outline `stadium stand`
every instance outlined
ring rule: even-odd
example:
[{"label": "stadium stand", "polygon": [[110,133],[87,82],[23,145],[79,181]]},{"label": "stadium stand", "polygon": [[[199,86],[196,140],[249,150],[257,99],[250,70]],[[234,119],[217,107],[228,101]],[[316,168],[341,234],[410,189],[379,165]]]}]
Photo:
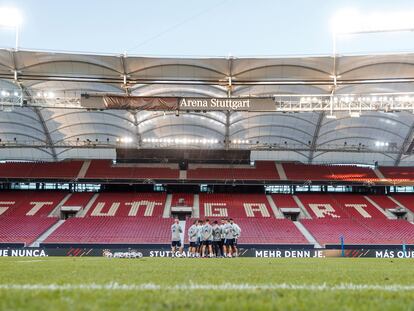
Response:
[{"label": "stadium stand", "polygon": [[414,213],[414,196],[412,195],[403,194],[399,194],[397,195],[392,195],[392,199],[393,198],[399,202],[401,204],[412,212]]},{"label": "stadium stand", "polygon": [[194,194],[182,193],[174,193],[176,194],[172,194],[172,197],[171,206],[190,206],[192,207],[194,203]]},{"label": "stadium stand", "polygon": [[273,201],[278,208],[296,208],[300,207],[298,205],[293,198],[293,196],[292,195],[282,194],[274,194],[272,195],[271,196]]},{"label": "stadium stand", "polygon": [[294,163],[282,163],[283,167],[285,171],[286,175],[289,180],[299,180],[304,181],[308,180],[315,181],[342,181],[357,182],[378,181],[378,178],[372,169],[353,165],[313,165]]},{"label": "stadium stand", "polygon": [[412,167],[401,167],[387,166],[383,166],[379,168],[379,169],[384,176],[385,178],[400,182],[409,181],[413,181],[414,179],[414,168]]},{"label": "stadium stand", "polygon": [[224,180],[276,180],[280,179],[276,169],[275,162],[271,161],[256,161],[255,166],[225,165],[190,165],[187,174],[187,179],[194,180],[217,180],[215,179]]},{"label": "stadium stand", "polygon": [[90,244],[168,244],[170,241],[170,235],[171,219],[164,219],[156,217],[119,217],[102,216],[98,217],[76,218],[69,219],[48,237],[44,243],[70,243],[77,244],[81,243]]},{"label": "stadium stand", "polygon": [[0,194],[0,243],[23,243],[27,245],[35,241],[37,237],[59,220],[55,217],[47,217],[51,212],[62,200],[66,194],[65,192],[40,191],[2,191]]},{"label": "stadium stand", "polygon": [[59,202],[60,203],[67,193],[59,191],[2,191],[0,194],[0,216],[10,216],[14,217],[29,216],[45,217],[49,215]]},{"label": "stadium stand", "polygon": [[93,160],[90,165],[85,175],[85,179],[106,179],[104,180],[113,179],[179,179],[179,173],[178,166],[175,164],[175,169],[171,167],[171,165],[163,167],[161,164],[154,166],[148,164],[144,165],[132,164],[119,164],[113,165],[111,160]]},{"label": "stadium stand", "polygon": [[64,180],[76,178],[83,163],[83,161],[78,161],[72,160],[74,161],[50,162],[12,162],[0,163],[0,178],[23,178],[50,179],[64,179]]},{"label": "stadium stand", "polygon": [[166,194],[162,193],[117,193],[101,193],[86,213],[85,217],[74,217],[69,219],[48,237],[44,243],[95,243],[99,244],[112,243],[131,244],[129,243],[141,244],[154,243],[163,244],[168,243],[170,233],[171,219],[161,219],[165,203]]},{"label": "stadium stand", "polygon": [[340,219],[324,218],[322,219],[304,219],[301,222],[306,228],[316,239],[321,245],[332,244],[340,244],[340,236],[344,237],[345,244],[350,244],[365,245],[374,244],[378,245],[382,244],[395,245],[406,243],[410,244],[414,243],[414,226],[405,220],[392,220],[366,219],[362,221],[354,219]]},{"label": "stadium stand", "polygon": [[298,194],[297,196],[312,217],[313,218],[359,218],[367,218],[384,219],[385,215],[374,206],[361,195],[355,194]]},{"label": "stadium stand", "polygon": [[200,217],[226,217],[249,218],[253,218],[257,219],[274,217],[274,216],[265,195],[259,194],[200,194],[199,198],[200,204]]},{"label": "stadium stand", "polygon": [[[85,193],[75,193],[68,196],[68,192],[58,191],[0,191],[0,243],[31,243],[49,228],[57,222],[58,217],[49,217],[51,213],[66,196],[65,206],[81,206],[84,213],[67,220],[53,232],[44,243],[86,243],[103,244],[108,243],[131,244],[167,244],[170,237],[171,218],[162,218],[166,202],[167,194],[162,192],[148,193],[121,192]],[[413,195],[396,195],[392,196],[378,195],[301,193],[296,195],[297,202],[292,195],[278,194],[270,195],[277,208],[304,208],[313,219],[298,219],[320,244],[338,244],[340,235],[344,237],[347,244],[391,244],[414,243],[414,225],[405,220],[387,219],[386,209],[394,209],[399,204],[413,210]],[[199,196],[200,218],[218,219],[224,217],[232,217],[242,227],[243,233],[239,242],[243,244],[310,244],[291,219],[277,219],[265,194],[211,194],[201,193]],[[181,204],[192,206],[194,202],[194,195],[189,193],[173,193],[171,204],[177,206]],[[96,200],[88,204],[94,195]],[[192,219],[187,219],[187,225]]]},{"label": "stadium stand", "polygon": [[86,217],[104,216],[113,217],[113,216],[120,217],[132,216],[143,217],[161,217],[163,212],[166,198],[166,193],[125,193],[115,192],[113,193],[101,193],[87,212]]},{"label": "stadium stand", "polygon": [[35,241],[37,237],[58,221],[58,219],[53,217],[40,217],[22,216],[18,217],[8,216],[2,216],[0,219],[0,243],[22,243],[28,245]]},{"label": "stadium stand", "polygon": [[95,194],[91,192],[81,192],[79,193],[72,193],[68,199],[64,204],[64,206],[78,206],[83,208],[86,207],[86,206],[93,196]]},{"label": "stadium stand", "polygon": [[310,244],[293,223],[292,221],[285,219],[263,218],[256,218],[253,220],[245,217],[243,218],[235,218],[234,221],[242,228],[242,234],[238,242],[241,244]]},{"label": "stadium stand", "polygon": [[367,195],[366,197],[374,202],[383,209],[394,209],[398,207],[398,204],[391,199],[392,197],[384,195]]},{"label": "stadium stand", "polygon": [[[28,179],[69,180],[84,179],[105,180],[152,179],[175,180],[180,179],[180,171],[177,164],[127,163],[113,164],[111,160],[91,160],[84,175],[79,173],[85,161],[72,160],[57,162],[12,162],[0,163],[0,179]],[[372,168],[353,165],[323,165],[295,163],[280,163],[286,175],[286,180],[293,181],[322,181],[353,182],[398,183],[414,181],[414,167],[379,167],[378,172],[385,177],[380,179]],[[265,180],[281,180],[274,161],[256,161],[254,166],[246,165],[210,164],[189,164],[185,179],[205,181],[216,180],[236,180],[240,181]]]}]

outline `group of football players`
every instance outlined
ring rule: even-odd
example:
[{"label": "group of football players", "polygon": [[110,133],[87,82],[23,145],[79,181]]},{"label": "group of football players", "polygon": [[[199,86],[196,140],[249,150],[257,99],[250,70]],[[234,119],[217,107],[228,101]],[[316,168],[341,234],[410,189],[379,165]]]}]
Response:
[{"label": "group of football players", "polygon": [[[188,229],[189,249],[189,253],[190,257],[230,257],[237,257],[238,255],[237,241],[241,233],[241,228],[230,218],[223,218],[220,223],[216,220],[211,223],[209,219],[201,220],[195,220],[192,226]],[[172,241],[171,245],[173,254],[177,252],[182,253],[183,249],[181,241],[180,233],[182,233],[182,229],[177,218],[174,223],[171,227],[172,237]]]}]

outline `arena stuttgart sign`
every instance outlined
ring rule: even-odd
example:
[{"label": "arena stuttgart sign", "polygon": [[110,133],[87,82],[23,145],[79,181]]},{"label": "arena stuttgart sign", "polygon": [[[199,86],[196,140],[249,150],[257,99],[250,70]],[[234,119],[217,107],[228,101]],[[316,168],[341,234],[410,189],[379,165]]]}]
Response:
[{"label": "arena stuttgart sign", "polygon": [[275,111],[275,104],[272,99],[256,98],[181,98],[179,101],[179,109],[182,110],[212,111],[222,110],[229,111]]}]

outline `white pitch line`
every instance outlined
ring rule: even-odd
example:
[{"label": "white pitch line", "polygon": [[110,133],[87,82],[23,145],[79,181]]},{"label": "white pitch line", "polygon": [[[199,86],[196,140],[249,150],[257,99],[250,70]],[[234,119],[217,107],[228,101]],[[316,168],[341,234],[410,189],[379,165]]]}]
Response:
[{"label": "white pitch line", "polygon": [[232,283],[218,284],[193,284],[159,285],[151,283],[135,284],[128,284],[110,283],[104,284],[89,283],[85,284],[0,284],[0,290],[50,291],[67,291],[88,290],[97,291],[95,290],[112,291],[159,291],[163,290],[168,291],[196,291],[200,290],[223,291],[244,291],[267,290],[280,290],[303,291],[382,291],[389,292],[414,291],[414,285],[407,285],[395,284],[391,285],[369,284],[357,284],[347,283],[335,285],[321,284],[290,284],[286,283],[276,284],[236,284]]}]

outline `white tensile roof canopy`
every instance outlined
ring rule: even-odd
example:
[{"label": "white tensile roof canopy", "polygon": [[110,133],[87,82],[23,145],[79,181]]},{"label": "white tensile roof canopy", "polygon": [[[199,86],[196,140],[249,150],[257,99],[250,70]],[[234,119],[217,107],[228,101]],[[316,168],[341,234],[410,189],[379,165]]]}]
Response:
[{"label": "white tensile roof canopy", "polygon": [[[0,50],[0,160],[60,160],[70,158],[114,158],[116,146],[128,144],[131,148],[171,147],[176,148],[239,148],[252,150],[252,160],[262,159],[311,163],[356,163],[373,164],[375,160],[381,165],[412,165],[411,149],[414,145],[414,117],[409,105],[414,105],[413,83],[414,79],[414,54],[299,57],[255,58],[169,58],[28,51]],[[79,103],[80,95],[85,93],[142,96],[207,97],[266,97],[291,101],[300,110],[264,112],[181,112],[177,118],[177,112],[116,110],[93,111],[82,108]],[[334,103],[339,97],[343,108],[319,109],[317,103]],[[378,109],[377,102],[383,106],[389,103],[404,102],[403,108]]]}]

